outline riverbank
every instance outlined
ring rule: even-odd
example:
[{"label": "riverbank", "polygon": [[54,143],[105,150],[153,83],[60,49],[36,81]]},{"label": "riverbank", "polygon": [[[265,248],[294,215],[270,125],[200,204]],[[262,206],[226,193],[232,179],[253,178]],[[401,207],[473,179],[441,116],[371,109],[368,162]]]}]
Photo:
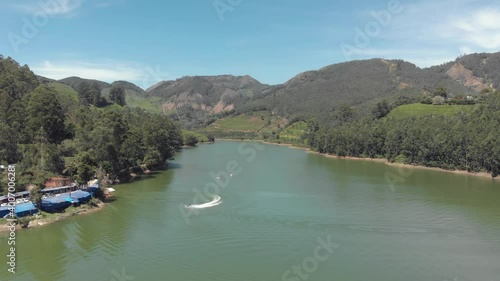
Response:
[{"label": "riverbank", "polygon": [[329,158],[355,160],[369,161],[383,163],[386,165],[391,166],[406,168],[410,168],[417,169],[437,171],[450,173],[457,174],[475,176],[480,177],[487,178],[500,181],[500,177],[493,178],[490,173],[482,172],[477,172],[479,173],[464,171],[466,170],[449,170],[441,168],[434,167],[430,167],[418,165],[407,164],[403,163],[391,162],[386,159],[378,158],[372,158],[350,157],[342,157],[334,155],[323,154],[307,149],[307,152],[310,153],[323,156]]},{"label": "riverbank", "polygon": [[[99,200],[96,207],[95,205],[83,204],[77,207],[69,207],[60,213],[52,213],[40,212],[33,216],[20,218],[16,227],[17,230],[41,227],[59,221],[63,220],[76,215],[81,215],[94,213],[104,208],[109,201],[105,199],[106,203]],[[132,171],[130,181],[140,180],[142,176],[151,174],[151,171],[146,168],[145,171],[142,166],[138,166],[131,168]],[[0,219],[0,233],[10,231],[7,219]],[[152,167],[150,168],[154,171],[159,171],[168,169],[168,164],[164,164]],[[108,182],[108,184],[119,184],[122,182],[118,181]]]},{"label": "riverbank", "polygon": [[[36,228],[48,225],[77,215],[82,215],[91,214],[101,210],[105,207],[106,203],[101,202],[96,206],[91,206],[84,204],[78,207],[70,207],[66,209],[63,213],[45,213],[43,212],[29,218],[30,219],[27,227],[23,227],[20,223],[16,225],[16,230],[28,229],[32,228]],[[9,224],[5,219],[0,222],[0,233],[5,232],[9,232]]]},{"label": "riverbank", "polygon": [[374,158],[352,157],[343,157],[335,155],[321,153],[314,151],[307,147],[303,147],[291,144],[281,143],[277,143],[269,142],[261,140],[249,140],[227,139],[216,139],[221,141],[248,142],[258,142],[266,144],[288,147],[291,148],[304,150],[308,153],[314,154],[322,156],[329,158],[337,159],[369,161],[383,163],[386,165],[391,166],[406,168],[420,169],[436,171],[451,173],[455,174],[475,176],[484,178],[488,178],[500,182],[500,177],[493,178],[490,173],[482,172],[477,172],[479,173],[464,171],[466,170],[449,170],[441,168],[407,164],[403,163],[391,162],[386,159],[382,158]]}]

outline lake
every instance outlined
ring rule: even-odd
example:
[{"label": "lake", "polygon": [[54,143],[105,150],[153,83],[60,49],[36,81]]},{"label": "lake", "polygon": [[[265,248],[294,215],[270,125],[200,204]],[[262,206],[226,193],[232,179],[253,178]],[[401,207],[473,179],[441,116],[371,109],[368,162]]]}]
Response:
[{"label": "lake", "polygon": [[[8,273],[4,261],[0,280],[39,281],[69,280],[140,281],[152,280],[189,281],[223,280],[230,281],[302,280],[381,281],[500,281],[500,184],[492,179],[420,169],[406,170],[376,162],[328,158],[296,149],[255,143],[219,142],[212,145],[202,145],[178,153],[169,170],[158,172],[143,180],[117,186],[116,200],[97,213],[76,217],[44,227],[17,232],[17,274]],[[0,235],[1,252],[6,262],[7,248],[6,233]],[[193,208],[213,199],[214,195],[220,196],[221,201],[206,208]]]}]

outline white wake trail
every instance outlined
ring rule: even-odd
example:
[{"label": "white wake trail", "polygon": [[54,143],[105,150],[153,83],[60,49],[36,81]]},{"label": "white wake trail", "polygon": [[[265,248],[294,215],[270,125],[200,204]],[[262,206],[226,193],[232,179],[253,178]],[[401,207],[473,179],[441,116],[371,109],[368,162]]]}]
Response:
[{"label": "white wake trail", "polygon": [[186,205],[185,208],[196,209],[201,209],[213,207],[220,205],[223,202],[220,196],[216,195],[214,195],[213,198],[213,200],[209,202],[201,204],[196,204]]}]

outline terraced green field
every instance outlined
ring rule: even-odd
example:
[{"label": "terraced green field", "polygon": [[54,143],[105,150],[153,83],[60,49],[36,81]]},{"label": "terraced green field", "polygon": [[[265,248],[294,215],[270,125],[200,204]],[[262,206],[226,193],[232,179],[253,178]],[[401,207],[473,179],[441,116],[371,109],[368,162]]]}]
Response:
[{"label": "terraced green field", "polygon": [[247,115],[243,114],[238,116],[225,118],[218,120],[212,124],[206,129],[211,130],[220,130],[231,131],[250,132],[257,131],[262,128],[267,124],[267,120],[270,120],[270,117],[268,113],[256,113],[253,115]]},{"label": "terraced green field", "polygon": [[307,127],[307,123],[303,122],[304,121],[299,121],[287,127],[279,134],[280,138],[283,142],[296,142],[300,140],[300,138],[304,132],[304,131]]},{"label": "terraced green field", "polygon": [[414,116],[435,115],[444,115],[448,116],[457,114],[461,112],[473,111],[476,107],[476,105],[432,105],[416,103],[417,104],[412,104],[400,106],[391,111],[388,117],[398,119]]},{"label": "terraced green field", "polygon": [[199,131],[205,134],[211,134],[218,138],[230,138],[253,139],[265,139],[270,136],[277,134],[287,123],[286,119],[277,117],[270,114],[269,112],[263,111],[259,112],[255,112],[251,115],[246,115],[244,114],[217,120],[206,128]]},{"label": "terraced green field", "polygon": [[162,112],[162,99],[157,97],[151,98],[147,98],[139,97],[131,95],[126,95],[126,103],[128,107],[137,107],[143,109],[148,112],[150,113],[161,114]]}]

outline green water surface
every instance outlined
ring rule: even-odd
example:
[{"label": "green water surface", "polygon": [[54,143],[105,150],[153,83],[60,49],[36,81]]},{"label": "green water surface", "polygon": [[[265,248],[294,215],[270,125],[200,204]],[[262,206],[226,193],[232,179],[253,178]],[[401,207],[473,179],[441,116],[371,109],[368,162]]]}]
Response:
[{"label": "green water surface", "polygon": [[[500,281],[500,182],[485,178],[419,169],[407,171],[376,162],[330,159],[300,150],[270,145],[233,142],[219,142],[212,145],[204,145],[178,153],[169,170],[156,173],[150,177],[133,183],[116,186],[116,201],[97,213],[76,217],[44,227],[17,232],[17,261],[15,274],[7,273],[7,233],[0,234],[0,246],[3,263],[0,267],[0,280],[35,281],[133,281],[167,280],[172,281],[264,281],[268,280],[411,281]],[[209,200],[212,193],[217,193],[224,203],[214,207],[189,212],[183,205]],[[218,180],[210,174],[228,170],[234,175],[226,180],[226,172],[219,173],[223,187],[215,187]]]}]

